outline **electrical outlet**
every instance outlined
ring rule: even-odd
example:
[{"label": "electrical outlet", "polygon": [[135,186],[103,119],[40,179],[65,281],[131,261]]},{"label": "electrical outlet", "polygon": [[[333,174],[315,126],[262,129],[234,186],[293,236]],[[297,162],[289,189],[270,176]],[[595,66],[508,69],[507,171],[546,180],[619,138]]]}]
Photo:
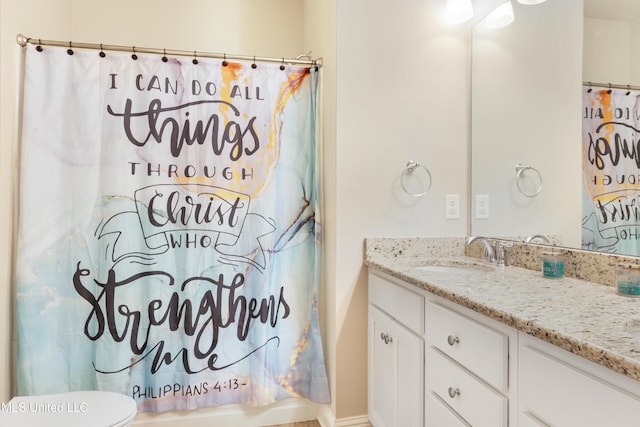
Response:
[{"label": "electrical outlet", "polygon": [[445,197],[445,219],[460,219],[460,198],[458,194],[446,194]]},{"label": "electrical outlet", "polygon": [[489,219],[489,195],[483,195],[477,194],[475,197],[475,219]]}]

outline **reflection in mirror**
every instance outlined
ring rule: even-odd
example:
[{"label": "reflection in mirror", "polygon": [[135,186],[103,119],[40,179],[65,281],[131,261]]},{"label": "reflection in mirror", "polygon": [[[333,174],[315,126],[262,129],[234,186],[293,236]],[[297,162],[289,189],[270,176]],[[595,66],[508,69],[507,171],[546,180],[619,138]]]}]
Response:
[{"label": "reflection in mirror", "polygon": [[640,82],[640,63],[636,60],[640,51],[635,41],[640,33],[640,2],[623,0],[604,1],[586,0],[585,5],[584,34],[583,76],[584,82],[601,82],[587,85],[583,90],[583,139],[586,149],[583,164],[584,183],[589,196],[584,196],[583,215],[583,248],[640,256],[640,219],[638,214],[639,166],[636,142],[639,91],[635,90]]},{"label": "reflection in mirror", "polygon": [[[479,22],[472,30],[472,204],[472,234],[494,236],[559,235],[563,246],[581,247],[581,200],[582,188],[581,165],[581,107],[583,7],[581,1],[563,1],[557,0],[529,6],[513,2],[515,19],[511,25],[498,29],[488,29]],[[488,215],[475,210],[477,197],[488,196]],[[519,175],[516,166],[520,164],[532,167]],[[536,183],[538,179],[545,183],[538,193]]]},{"label": "reflection in mirror", "polygon": [[[582,228],[583,181],[582,168],[582,113],[582,81],[640,85],[640,45],[634,42],[640,35],[640,2],[636,0],[589,0],[579,1],[557,0],[530,7],[513,2],[516,18],[510,26],[490,31],[477,24],[472,31],[472,207],[478,195],[489,196],[489,218],[477,218],[477,210],[472,208],[471,230],[473,234],[496,236],[554,235],[559,237],[562,246],[581,248],[583,233],[588,237],[589,231]],[[528,198],[518,192],[518,181],[512,170],[518,163],[531,165],[539,171],[545,183],[539,194]]]}]

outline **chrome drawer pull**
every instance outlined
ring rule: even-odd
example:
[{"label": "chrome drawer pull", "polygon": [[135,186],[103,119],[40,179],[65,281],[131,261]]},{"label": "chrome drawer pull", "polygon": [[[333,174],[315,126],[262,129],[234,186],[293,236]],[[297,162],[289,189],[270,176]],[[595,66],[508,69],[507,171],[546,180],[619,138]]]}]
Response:
[{"label": "chrome drawer pull", "polygon": [[458,388],[449,387],[448,389],[448,393],[451,398],[455,398],[456,396],[460,396],[460,392]]},{"label": "chrome drawer pull", "polygon": [[450,346],[454,346],[456,344],[460,342],[458,337],[456,336],[449,335],[447,339],[447,341]]}]

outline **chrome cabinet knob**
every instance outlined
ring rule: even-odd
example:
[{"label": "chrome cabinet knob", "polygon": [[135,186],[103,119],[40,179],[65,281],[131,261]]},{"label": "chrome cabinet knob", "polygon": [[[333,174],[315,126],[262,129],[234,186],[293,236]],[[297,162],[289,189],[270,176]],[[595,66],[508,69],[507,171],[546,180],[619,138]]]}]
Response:
[{"label": "chrome cabinet knob", "polygon": [[460,342],[458,337],[456,336],[449,335],[447,338],[447,341],[450,346],[454,346],[454,345],[459,343]]},{"label": "chrome cabinet knob", "polygon": [[455,398],[456,396],[460,396],[460,390],[457,388],[449,387],[448,389],[448,393],[450,397],[451,398]]},{"label": "chrome cabinet knob", "polygon": [[384,344],[388,344],[394,341],[393,340],[393,339],[389,334],[385,333],[381,333],[380,338],[386,343]]}]

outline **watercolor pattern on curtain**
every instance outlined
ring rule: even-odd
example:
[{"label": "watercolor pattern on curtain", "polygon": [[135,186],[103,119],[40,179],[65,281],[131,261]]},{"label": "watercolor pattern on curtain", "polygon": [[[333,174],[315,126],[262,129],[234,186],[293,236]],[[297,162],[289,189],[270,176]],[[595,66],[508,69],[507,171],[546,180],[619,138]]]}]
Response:
[{"label": "watercolor pattern on curtain", "polygon": [[169,58],[166,62],[158,55],[107,52],[103,58],[94,50],[43,47],[42,53],[28,45],[25,60],[17,270],[18,394],[36,394],[95,389],[121,392],[135,398],[141,411],[179,410],[236,403],[263,405],[295,396],[324,404],[329,399],[317,314],[320,244],[318,144],[316,140],[318,69],[276,64],[247,64],[200,58]]},{"label": "watercolor pattern on curtain", "polygon": [[640,110],[638,106],[640,95],[638,91],[623,89],[607,89],[603,90],[586,87],[583,90],[583,109],[582,113],[583,127],[583,192],[582,245],[583,249],[595,250],[630,255],[640,255]]}]

